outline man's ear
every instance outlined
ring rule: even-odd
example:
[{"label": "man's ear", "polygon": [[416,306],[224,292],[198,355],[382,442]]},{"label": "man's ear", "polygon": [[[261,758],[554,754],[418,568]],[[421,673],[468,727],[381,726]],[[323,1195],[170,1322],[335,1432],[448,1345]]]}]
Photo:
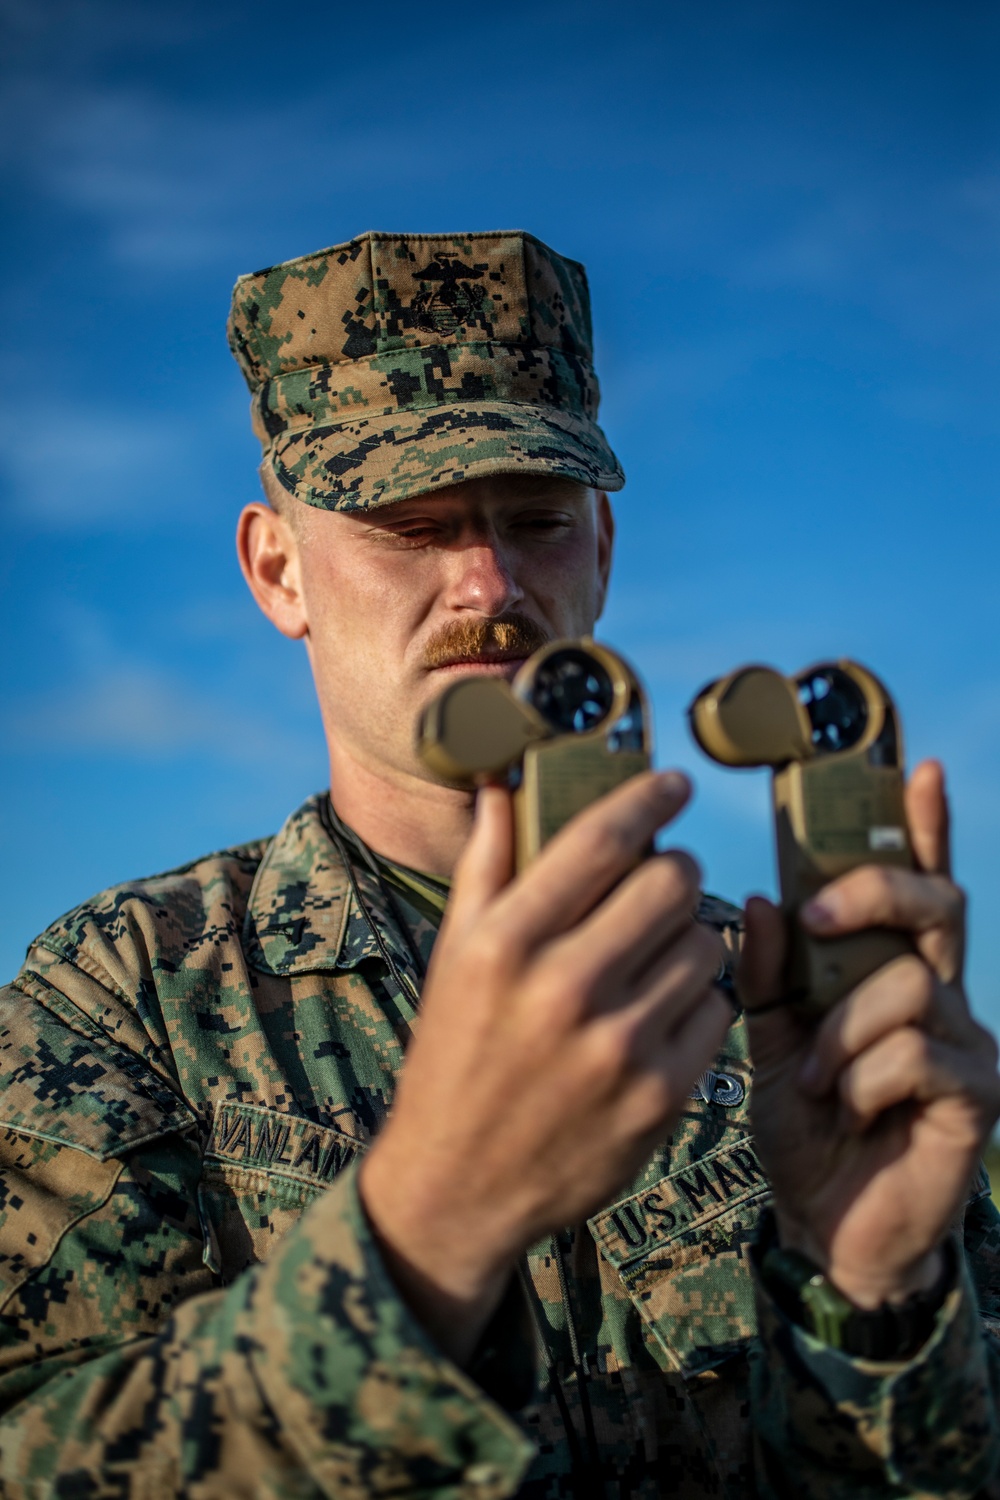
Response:
[{"label": "man's ear", "polygon": [[300,639],[308,633],[308,623],[302,589],[298,542],[289,521],[261,501],[245,506],[239,518],[236,541],[239,564],[258,607],[281,633],[292,639]]},{"label": "man's ear", "polygon": [[608,495],[603,491],[596,491],[597,509],[596,513],[597,533],[597,563],[600,583],[597,613],[598,619],[603,612],[609,581],[612,561],[615,530],[615,522]]}]

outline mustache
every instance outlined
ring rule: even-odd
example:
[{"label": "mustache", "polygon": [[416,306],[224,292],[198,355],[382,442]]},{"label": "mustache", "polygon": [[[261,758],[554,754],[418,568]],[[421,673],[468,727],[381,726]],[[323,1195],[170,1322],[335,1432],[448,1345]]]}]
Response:
[{"label": "mustache", "polygon": [[491,618],[458,620],[445,624],[428,640],[423,653],[423,667],[431,669],[463,661],[493,661],[529,656],[548,642],[550,636],[538,623],[525,615],[513,611]]}]

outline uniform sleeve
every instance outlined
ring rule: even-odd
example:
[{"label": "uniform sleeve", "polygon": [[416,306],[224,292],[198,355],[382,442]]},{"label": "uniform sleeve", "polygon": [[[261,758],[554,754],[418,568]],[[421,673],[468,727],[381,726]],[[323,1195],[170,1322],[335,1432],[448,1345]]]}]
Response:
[{"label": "uniform sleeve", "polygon": [[182,1108],[71,1028],[13,988],[0,997],[0,1270],[0,1492],[14,1500],[56,1495],[135,1497],[372,1496],[504,1497],[516,1491],[534,1450],[508,1415],[475,1382],[441,1355],[401,1301],[381,1262],[349,1169],[303,1216],[267,1260],[223,1289],[206,1263],[206,1234],[197,1205],[202,1148]]},{"label": "uniform sleeve", "polygon": [[1000,1217],[987,1195],[968,1206],[963,1247],[956,1239],[957,1281],[943,1303],[930,1338],[911,1360],[893,1364],[856,1359],[831,1349],[786,1319],[757,1280],[761,1339],[752,1374],[753,1408],[764,1495],[810,1500],[856,1497],[861,1500],[918,1495],[953,1500],[1000,1495],[1000,1346],[996,1338],[1000,1308]]}]

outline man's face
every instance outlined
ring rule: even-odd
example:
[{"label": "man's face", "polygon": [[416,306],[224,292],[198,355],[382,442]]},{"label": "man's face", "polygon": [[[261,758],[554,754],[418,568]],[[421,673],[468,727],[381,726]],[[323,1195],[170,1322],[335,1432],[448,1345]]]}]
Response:
[{"label": "man's face", "polygon": [[295,520],[307,641],[328,740],[370,769],[395,778],[412,773],[427,778],[414,753],[415,726],[421,709],[451,680],[474,672],[511,678],[529,654],[547,640],[590,633],[601,611],[610,563],[612,524],[607,498],[571,481],[501,476],[475,480],[366,513],[330,512],[299,505]]}]

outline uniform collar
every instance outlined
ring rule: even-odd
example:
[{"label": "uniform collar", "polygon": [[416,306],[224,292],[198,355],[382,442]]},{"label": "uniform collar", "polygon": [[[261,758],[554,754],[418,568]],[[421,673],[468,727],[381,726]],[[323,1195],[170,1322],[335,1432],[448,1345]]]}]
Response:
[{"label": "uniform collar", "polygon": [[367,914],[357,903],[345,865],[324,824],[322,813],[328,794],[311,796],[288,820],[268,846],[253,882],[244,926],[243,948],[251,965],[262,972],[287,975],[326,970],[350,970],[369,958],[382,958],[371,924],[376,926],[397,967],[418,987],[409,950],[377,878],[358,861],[352,868]]},{"label": "uniform collar", "polygon": [[[321,817],[328,793],[312,796],[287,821],[266,849],[251,890],[243,931],[243,949],[251,965],[262,972],[284,975],[355,968],[368,959],[383,960],[372,926],[376,927],[399,972],[408,978],[414,999],[421,986],[412,957],[381,884],[359,859],[352,867],[365,910],[356,901],[345,865]],[[721,931],[732,961],[742,916],[737,908],[712,896],[702,896],[698,910],[699,920]],[[721,977],[724,983],[731,983],[729,963]]]}]

